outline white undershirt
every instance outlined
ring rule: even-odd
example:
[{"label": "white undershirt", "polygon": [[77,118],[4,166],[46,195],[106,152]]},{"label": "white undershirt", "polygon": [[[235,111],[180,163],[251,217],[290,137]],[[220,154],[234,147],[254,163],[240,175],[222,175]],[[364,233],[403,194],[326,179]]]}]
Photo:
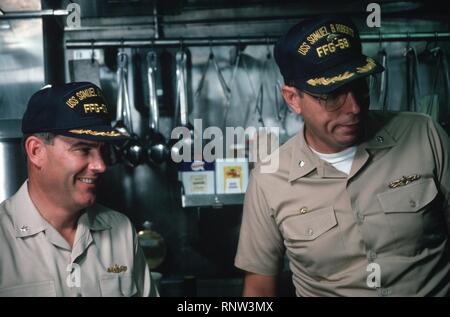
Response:
[{"label": "white undershirt", "polygon": [[343,172],[349,175],[351,168],[356,152],[357,146],[352,146],[340,152],[328,154],[321,153],[316,151],[310,147],[313,152],[319,156],[319,158],[329,163],[338,170]]}]

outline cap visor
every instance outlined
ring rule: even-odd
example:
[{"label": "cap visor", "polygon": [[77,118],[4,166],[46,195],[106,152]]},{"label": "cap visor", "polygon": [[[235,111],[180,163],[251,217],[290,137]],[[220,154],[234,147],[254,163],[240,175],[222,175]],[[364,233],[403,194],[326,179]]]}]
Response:
[{"label": "cap visor", "polygon": [[99,141],[116,141],[128,139],[130,136],[128,133],[119,131],[108,126],[98,126],[96,127],[89,127],[59,131],[55,131],[55,133],[66,136],[76,138],[88,140]]},{"label": "cap visor", "polygon": [[366,77],[372,74],[384,71],[384,68],[377,62],[373,59],[367,56],[361,55],[361,58],[358,58],[350,62],[338,65],[338,66],[324,72],[320,76],[309,78],[305,81],[304,80],[296,86],[299,88],[312,93],[323,94],[329,93],[348,83],[360,78]]}]

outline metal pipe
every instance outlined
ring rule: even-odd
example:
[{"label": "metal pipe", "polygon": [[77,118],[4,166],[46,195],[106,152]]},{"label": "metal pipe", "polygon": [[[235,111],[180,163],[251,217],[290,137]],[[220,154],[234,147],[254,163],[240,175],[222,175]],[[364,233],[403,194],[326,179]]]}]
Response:
[{"label": "metal pipe", "polygon": [[58,10],[46,9],[48,10],[32,11],[17,11],[3,12],[5,13],[0,15],[0,20],[5,19],[24,19],[39,18],[51,16],[66,16],[70,13],[66,10]]},{"label": "metal pipe", "polygon": [[[66,48],[71,49],[91,48],[118,47],[139,47],[162,46],[172,46],[174,47],[182,45],[189,46],[219,46],[236,45],[240,44],[245,45],[253,45],[272,44],[276,42],[279,36],[271,36],[247,37],[243,38],[235,37],[211,38],[181,38],[146,40],[120,40],[114,39],[94,41],[80,40],[72,40],[66,41]],[[450,39],[450,32],[423,32],[421,33],[398,33],[376,34],[360,34],[362,42],[383,42],[398,41],[445,40]]]},{"label": "metal pipe", "polygon": [[80,41],[76,40],[72,40],[66,41],[66,48],[72,49],[75,48],[87,48],[92,46],[96,48],[120,46],[127,47],[139,47],[162,46],[171,46],[175,47],[180,45],[187,46],[207,46],[211,45],[215,46],[224,45],[233,45],[238,44],[255,45],[275,42],[277,38],[273,37],[256,37],[252,38],[244,38],[240,39],[236,38],[191,38],[187,39],[183,38],[163,39],[147,40],[103,40],[91,42],[83,40]]},{"label": "metal pipe", "polygon": [[380,34],[362,34],[361,37],[362,41],[369,42],[376,42],[383,41],[381,42],[396,41],[411,41],[434,40],[446,40],[450,39],[450,32],[423,32],[411,33],[408,32],[404,33],[390,33]]}]

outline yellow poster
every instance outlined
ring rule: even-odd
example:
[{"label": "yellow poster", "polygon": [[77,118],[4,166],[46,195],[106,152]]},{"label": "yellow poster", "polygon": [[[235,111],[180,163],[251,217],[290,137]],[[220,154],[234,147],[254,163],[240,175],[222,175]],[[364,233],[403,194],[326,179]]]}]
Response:
[{"label": "yellow poster", "polygon": [[224,189],[225,193],[238,193],[242,192],[242,167],[240,166],[224,166]]}]

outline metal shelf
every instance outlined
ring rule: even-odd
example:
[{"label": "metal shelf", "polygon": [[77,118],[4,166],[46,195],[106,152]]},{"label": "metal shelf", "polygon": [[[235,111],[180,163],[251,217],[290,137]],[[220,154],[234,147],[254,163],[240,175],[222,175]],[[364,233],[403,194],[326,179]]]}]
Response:
[{"label": "metal shelf", "polygon": [[189,207],[206,207],[210,206],[212,207],[219,208],[225,205],[238,205],[243,204],[245,194],[243,193],[238,194],[216,194],[204,195],[200,194],[196,195],[182,195],[182,208]]}]

